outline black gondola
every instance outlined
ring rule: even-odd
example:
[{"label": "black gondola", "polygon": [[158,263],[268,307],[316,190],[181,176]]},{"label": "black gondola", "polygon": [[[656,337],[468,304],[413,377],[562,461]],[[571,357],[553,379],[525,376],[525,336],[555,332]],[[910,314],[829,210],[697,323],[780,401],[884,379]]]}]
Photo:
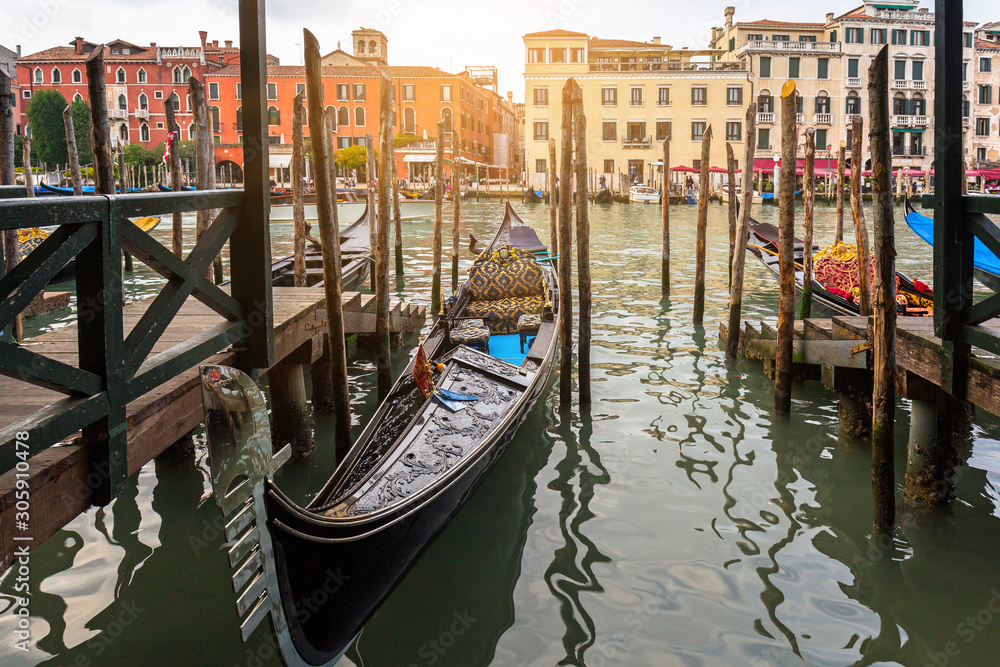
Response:
[{"label": "black gondola", "polygon": [[606,189],[600,189],[594,196],[594,202],[597,204],[609,204],[613,202],[613,197],[610,190]]},{"label": "black gondola", "polygon": [[[161,183],[162,184],[158,184],[158,187],[161,192],[175,192],[172,188],[165,185]],[[181,189],[183,191],[194,191],[198,189],[192,186],[182,186]]]},{"label": "black gondola", "polygon": [[523,197],[525,203],[540,203],[544,201],[544,196],[541,190],[537,190],[533,188],[529,188],[524,191]]},{"label": "black gondola", "polygon": [[534,258],[547,250],[533,230],[523,223],[509,204],[494,240],[470,268],[470,275],[423,343],[435,387],[460,395],[426,393],[420,353],[407,368],[334,475],[306,507],[299,507],[274,485],[271,474],[287,455],[287,448],[273,459],[264,396],[246,375],[217,365],[202,367],[202,386],[215,498],[224,514],[232,516],[226,536],[235,544],[231,554],[244,640],[269,612],[287,665],[329,665],[337,661],[369,618],[467,498],[500,455],[545,387],[557,347],[558,280],[551,257]]},{"label": "black gondola", "polygon": [[[369,233],[369,212],[366,205],[364,213],[352,224],[340,233],[341,270],[342,290],[347,291],[354,291],[368,279],[372,259]],[[306,271],[306,286],[311,287],[324,285],[322,249],[314,244],[308,244],[305,253]],[[272,285],[277,287],[294,286],[294,256],[289,256],[272,263]]]},{"label": "black gondola", "polygon": [[[1000,292],[1000,259],[978,238],[974,238],[974,277],[991,290]],[[933,247],[934,241],[934,222],[932,218],[923,215],[914,209],[907,198],[904,202],[906,222],[913,232]]]},{"label": "black gondola", "polygon": [[[780,275],[778,249],[779,230],[773,224],[761,223],[751,217],[749,224],[749,239],[748,248],[776,277]],[[922,283],[916,283],[904,274],[897,272],[897,293],[903,295],[911,306],[907,306],[897,303],[897,311],[899,315],[917,316],[932,316],[933,291]],[[812,282],[813,299],[836,313],[849,316],[860,315],[860,304],[848,295],[833,292],[814,278]],[[802,263],[805,245],[801,239],[794,238],[793,243],[794,250],[796,291],[801,292],[803,281]],[[819,250],[818,246],[814,245],[811,252]]]}]

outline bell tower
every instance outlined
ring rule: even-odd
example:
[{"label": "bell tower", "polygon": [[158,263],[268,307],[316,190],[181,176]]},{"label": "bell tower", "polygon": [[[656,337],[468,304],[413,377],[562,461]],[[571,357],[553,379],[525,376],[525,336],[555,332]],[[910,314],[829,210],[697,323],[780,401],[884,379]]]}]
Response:
[{"label": "bell tower", "polygon": [[368,64],[387,66],[387,38],[380,30],[360,28],[352,32],[353,46],[353,54],[355,58]]}]

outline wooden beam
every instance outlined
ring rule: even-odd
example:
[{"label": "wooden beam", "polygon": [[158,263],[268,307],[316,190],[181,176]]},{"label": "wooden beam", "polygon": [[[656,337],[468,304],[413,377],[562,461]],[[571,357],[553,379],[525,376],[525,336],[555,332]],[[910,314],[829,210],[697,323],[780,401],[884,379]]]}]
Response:
[{"label": "wooden beam", "polygon": [[579,403],[588,407],[592,403],[590,373],[591,343],[591,327],[592,307],[591,296],[589,202],[587,176],[587,126],[582,88],[572,79],[572,92],[576,163],[576,219],[577,265],[579,316],[578,337],[578,381]]},{"label": "wooden beam", "polygon": [[[377,237],[377,245],[375,250],[376,296],[376,362],[378,390],[380,401],[389,396],[393,384],[391,364],[389,318],[389,250],[390,204],[393,192],[389,162],[392,138],[392,81],[387,72],[383,69],[380,73],[380,118],[379,129],[381,149],[379,155]],[[439,169],[443,180],[443,164]],[[443,181],[439,186],[442,193],[444,186]],[[440,289],[440,274],[438,278]]]},{"label": "wooden beam", "polygon": [[661,295],[670,295],[670,190],[669,186],[670,164],[670,145],[671,137],[669,133],[663,142],[663,147],[661,185],[661,234],[662,238],[661,261]]},{"label": "wooden beam", "polygon": [[[443,140],[438,140],[436,147],[434,186],[435,203],[432,248],[432,281],[431,310],[435,318],[439,316],[443,302],[441,272],[443,236],[443,200],[444,194],[443,171],[444,151]],[[444,118],[438,120],[438,135],[439,139],[443,137],[445,128]]]},{"label": "wooden beam", "polygon": [[815,164],[815,128],[808,128],[805,132],[806,137],[804,178],[803,189],[804,214],[803,261],[803,281],[800,317],[804,319],[811,317],[813,270],[813,229],[815,206],[816,187]]},{"label": "wooden beam", "polygon": [[727,339],[726,352],[728,359],[735,360],[738,353],[741,325],[740,327],[745,262],[748,240],[749,224],[753,195],[753,173],[752,166],[755,160],[756,136],[756,118],[757,108],[756,103],[751,103],[746,113],[746,127],[744,168],[742,174],[742,198],[733,258],[729,308],[729,319],[728,330],[730,334]]},{"label": "wooden beam", "polygon": [[704,317],[707,227],[711,149],[712,133],[712,128],[710,124],[703,133],[701,144],[701,171],[700,175],[698,212],[696,234],[696,255],[694,289],[693,316],[694,325],[701,325]]},{"label": "wooden beam", "polygon": [[792,374],[792,345],[794,321],[794,304],[796,295],[794,258],[793,252],[797,138],[796,116],[798,95],[794,81],[790,79],[783,86],[781,94],[781,114],[780,118],[782,147],[779,180],[779,268],[780,284],[779,313],[775,362],[775,378],[774,411],[779,414],[790,413]]},{"label": "wooden beam", "polygon": [[862,195],[862,173],[864,162],[862,149],[863,143],[863,131],[864,123],[861,115],[856,115],[853,120],[852,131],[852,159],[850,189],[850,198],[855,229],[857,253],[859,270],[859,287],[860,291],[859,302],[860,315],[867,317],[871,315],[870,258],[869,242]]},{"label": "wooden beam", "polygon": [[303,146],[303,93],[299,92],[293,99],[293,146],[291,162],[292,171],[293,213],[294,238],[293,249],[293,283],[295,287],[306,287],[306,269],[305,260],[306,240],[304,200],[304,184],[305,162]]},{"label": "wooden beam", "polygon": [[63,112],[63,118],[66,137],[69,162],[73,188],[75,196],[82,196],[82,174],[79,162],[79,157],[74,124],[72,113],[72,105],[68,104]]},{"label": "wooden beam", "polygon": [[560,379],[560,407],[567,408],[572,404],[572,373],[573,369],[572,348],[572,332],[573,328],[572,309],[571,271],[572,265],[572,213],[573,107],[573,86],[575,82],[571,77],[563,87],[561,119],[561,155],[559,181],[559,274],[560,278],[559,301],[559,313],[561,326]]}]

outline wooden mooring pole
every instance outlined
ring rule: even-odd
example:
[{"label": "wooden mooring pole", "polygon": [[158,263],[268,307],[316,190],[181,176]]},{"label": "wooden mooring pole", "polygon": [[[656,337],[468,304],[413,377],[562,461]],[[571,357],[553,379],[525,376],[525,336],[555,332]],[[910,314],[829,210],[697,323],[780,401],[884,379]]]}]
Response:
[{"label": "wooden mooring pole", "polygon": [[392,80],[383,70],[380,75],[380,133],[378,214],[377,218],[378,228],[375,258],[376,288],[376,360],[378,392],[380,401],[385,399],[391,391],[393,382],[392,377],[390,347],[389,243],[390,215],[390,204],[393,193],[389,160],[392,140]]},{"label": "wooden mooring pole", "polygon": [[815,128],[807,128],[805,132],[805,160],[803,190],[804,216],[803,259],[803,277],[802,298],[799,318],[804,319],[811,317],[811,310],[813,290],[812,282],[813,272],[813,245],[816,190],[815,161]]},{"label": "wooden mooring pole", "polygon": [[375,145],[371,133],[366,133],[366,177],[367,199],[369,218],[369,232],[370,252],[373,260],[370,275],[370,287],[372,292],[376,293],[376,272],[374,268],[374,263],[377,244],[376,197],[377,193],[375,186],[377,181],[375,157]]},{"label": "wooden mooring pole", "polygon": [[553,189],[557,179],[557,160],[556,141],[554,137],[550,137],[548,143],[549,157],[547,175],[547,192],[549,200],[550,242],[550,252],[558,254],[560,245],[558,239],[559,224],[556,199]]},{"label": "wooden mooring pole", "polygon": [[[192,76],[189,80],[189,90],[191,97],[194,115],[195,135],[195,169],[196,189],[206,191],[214,191],[216,186],[213,130],[212,121],[207,102],[204,85]],[[197,210],[196,240],[200,240],[214,220],[216,213],[214,209]],[[217,285],[224,281],[221,253],[214,258],[213,269],[206,271],[206,278],[213,279]]]},{"label": "wooden mooring pole", "polygon": [[293,99],[293,119],[292,123],[293,135],[293,144],[291,161],[292,181],[292,204],[294,240],[293,247],[293,286],[298,287],[305,287],[307,282],[306,277],[306,270],[305,253],[306,247],[304,197],[304,183],[305,161],[303,147],[303,93],[299,92]]},{"label": "wooden mooring pole", "polygon": [[572,227],[573,127],[573,86],[576,82],[570,77],[564,86],[562,96],[561,131],[561,147],[559,185],[559,274],[560,278],[559,305],[561,335],[560,382],[560,408],[570,408],[572,401],[572,332],[573,328],[571,283],[572,279]]},{"label": "wooden mooring pole", "polygon": [[404,270],[400,200],[401,199],[395,147],[395,137],[389,141],[389,160],[391,168],[392,184],[392,214],[394,234],[394,244],[395,276],[397,281],[403,280]]},{"label": "wooden mooring pole", "polygon": [[[123,194],[128,191],[127,176],[127,171],[124,159],[124,150],[120,150],[117,155],[117,161],[119,177],[118,182],[119,191]],[[130,273],[134,271],[134,265],[132,256],[127,250],[122,251],[124,262],[124,271]]]},{"label": "wooden mooring pole", "polygon": [[835,243],[841,243],[843,240],[844,222],[844,183],[846,171],[846,141],[841,141],[838,154],[837,177]]},{"label": "wooden mooring pole", "polygon": [[890,535],[895,522],[894,445],[896,304],[894,228],[894,210],[892,198],[892,154],[890,136],[888,46],[884,46],[869,67],[870,137],[873,166],[872,171],[875,260],[875,303],[873,329],[873,356],[874,384],[872,409],[872,488],[875,531]]},{"label": "wooden mooring pole", "polygon": [[[15,172],[14,121],[13,117],[11,77],[0,68],[0,185],[15,185]],[[3,232],[4,273],[8,273],[18,264],[18,233],[16,229],[10,229]],[[23,339],[22,319],[19,314],[15,319],[11,330],[14,340],[19,341]],[[31,169],[25,169],[26,174]]]},{"label": "wooden mooring pole", "polygon": [[[441,312],[442,300],[441,268],[443,249],[443,201],[444,193],[443,172],[444,150],[443,141],[438,141],[436,146],[435,175],[435,200],[433,238],[433,255],[431,309],[433,314],[436,318]],[[442,118],[438,123],[438,137],[443,138],[445,130],[445,123]]]},{"label": "wooden mooring pole", "polygon": [[329,387],[329,393],[323,392],[318,396],[314,365],[313,401],[315,407],[322,412],[327,412],[331,406],[335,417],[335,445],[337,461],[343,460],[351,446],[351,415],[346,355],[345,327],[342,306],[341,255],[339,241],[339,226],[334,165],[335,151],[331,133],[326,131],[330,126],[324,116],[320,49],[318,40],[310,31],[304,30],[307,93],[312,148],[313,169],[316,187],[317,217],[322,247],[324,284],[328,326],[327,335],[324,340],[323,361],[318,370],[329,367],[329,375],[323,378],[322,387]]},{"label": "wooden mooring pole", "polygon": [[757,103],[750,103],[746,117],[745,154],[742,176],[742,197],[731,270],[732,276],[730,292],[729,315],[726,354],[731,361],[737,356],[741,331],[741,314],[745,261],[748,239],[748,231],[753,195],[753,173],[752,166],[755,160]]},{"label": "wooden mooring pole", "polygon": [[663,142],[663,148],[661,184],[662,195],[661,200],[661,229],[662,239],[661,262],[661,296],[670,294],[670,190],[669,186],[670,144],[671,137],[669,133]]},{"label": "wooden mooring pole", "polygon": [[70,170],[74,195],[77,196],[82,196],[82,175],[79,161],[79,157],[74,124],[72,113],[72,105],[67,105],[63,112],[63,118],[67,144],[68,155],[70,163]]},{"label": "wooden mooring pole", "polygon": [[[180,130],[175,118],[174,95],[170,95],[165,102],[165,110],[168,134],[174,134],[168,153],[170,184],[172,190],[179,193],[182,189],[181,182],[181,164],[179,154]],[[183,229],[182,214],[175,211],[172,215],[172,251],[179,257],[183,257]]]},{"label": "wooden mooring pole", "polygon": [[731,143],[726,141],[728,187],[729,191],[728,202],[729,244],[729,285],[731,290],[732,284],[732,265],[735,248],[735,241],[737,222],[736,175],[736,161]]},{"label": "wooden mooring pole", "polygon": [[453,162],[451,178],[452,184],[453,214],[452,239],[451,273],[452,293],[457,293],[459,286],[459,256],[461,239],[460,220],[461,198],[461,185],[459,171],[459,165]]},{"label": "wooden mooring pole", "polygon": [[853,120],[852,131],[852,157],[850,191],[851,205],[855,228],[857,253],[859,270],[859,286],[860,290],[859,303],[860,315],[866,317],[871,315],[870,261],[870,254],[868,236],[862,194],[862,172],[864,163],[862,150],[863,140],[863,119],[861,115],[856,115]]},{"label": "wooden mooring pole", "polygon": [[589,213],[587,147],[587,123],[584,108],[582,88],[571,78],[573,106],[576,167],[576,227],[579,318],[578,335],[578,386],[580,406],[588,406],[592,403],[590,374],[591,322],[592,311],[589,236],[590,236]]},{"label": "wooden mooring pole", "polygon": [[704,131],[701,144],[701,167],[699,189],[699,199],[696,238],[696,259],[694,289],[693,319],[694,325],[701,325],[704,320],[707,225],[709,194],[710,161],[711,153],[712,128],[710,124]]},{"label": "wooden mooring pole", "polygon": [[781,96],[781,161],[779,179],[779,264],[780,290],[775,362],[775,379],[774,412],[780,414],[790,413],[791,401],[793,328],[796,291],[793,249],[797,138],[796,133],[797,93],[794,81],[789,79],[783,86]]}]

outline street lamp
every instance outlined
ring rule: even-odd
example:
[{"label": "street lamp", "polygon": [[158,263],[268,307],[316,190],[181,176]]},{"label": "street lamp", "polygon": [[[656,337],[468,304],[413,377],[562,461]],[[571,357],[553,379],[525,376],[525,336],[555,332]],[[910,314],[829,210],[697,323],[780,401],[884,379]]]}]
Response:
[{"label": "street lamp", "polygon": [[775,202],[777,201],[778,197],[778,192],[779,174],[781,158],[780,154],[775,153],[772,159],[775,163],[774,176],[774,186],[773,191]]}]

